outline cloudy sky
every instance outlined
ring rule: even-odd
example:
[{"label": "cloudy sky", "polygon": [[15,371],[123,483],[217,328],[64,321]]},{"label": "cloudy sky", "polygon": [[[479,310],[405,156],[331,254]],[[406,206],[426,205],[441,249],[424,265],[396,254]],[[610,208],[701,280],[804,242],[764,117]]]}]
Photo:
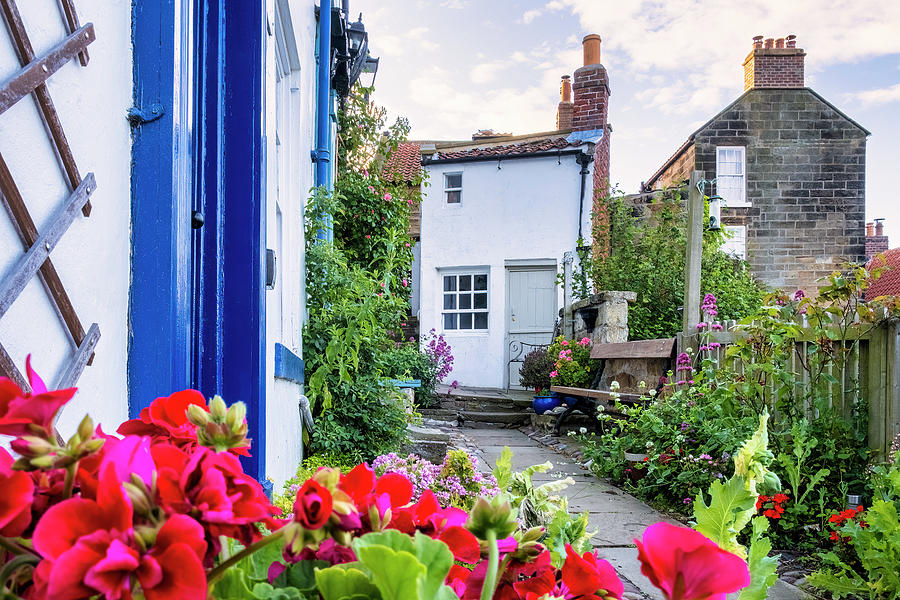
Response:
[{"label": "cloudy sky", "polygon": [[700,125],[743,92],[743,63],[755,34],[773,38],[797,34],[798,46],[806,49],[806,83],[873,133],[867,145],[867,220],[884,217],[892,248],[900,243],[900,0],[757,0],[738,4],[704,0],[351,0],[351,13],[362,12],[370,38],[371,55],[381,57],[374,98],[393,114],[407,117],[412,124],[412,139],[467,139],[479,128],[520,134],[554,130],[560,75],[572,73],[582,62],[580,39],[589,32],[602,35],[602,61],[609,73],[611,90],[609,117],[612,128],[612,179],[625,191],[634,191]]}]

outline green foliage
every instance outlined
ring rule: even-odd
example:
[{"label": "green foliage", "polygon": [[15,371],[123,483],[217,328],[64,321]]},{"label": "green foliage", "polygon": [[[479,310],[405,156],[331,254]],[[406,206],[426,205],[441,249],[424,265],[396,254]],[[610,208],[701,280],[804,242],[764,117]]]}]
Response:
[{"label": "green foliage", "polygon": [[849,547],[846,552],[828,552],[822,555],[824,566],[806,579],[813,586],[831,593],[834,598],[867,598],[871,600],[886,600],[900,597],[900,510],[900,461],[897,456],[889,469],[879,467],[874,478],[876,498],[859,519],[848,520],[840,530],[841,537],[846,539]]},{"label": "green foliage", "polygon": [[542,464],[530,466],[520,472],[513,472],[512,467],[512,452],[509,447],[504,447],[500,457],[496,462],[493,473],[502,495],[508,497],[513,507],[519,510],[519,516],[525,527],[546,526],[559,511],[567,511],[567,498],[557,494],[567,487],[574,484],[574,480],[570,477],[535,485],[533,479],[534,473],[548,473],[553,467],[552,463],[548,462]]},{"label": "green foliage", "polygon": [[590,359],[590,343],[583,344],[576,340],[568,340],[562,336],[558,336],[547,350],[550,359],[554,361],[553,370],[550,374],[552,385],[579,387],[589,387],[597,367],[596,362]]},{"label": "green foliage", "polygon": [[751,579],[750,585],[741,591],[737,600],[767,600],[767,589],[773,585],[777,579],[778,557],[768,556],[772,550],[772,543],[765,535],[769,529],[769,522],[766,517],[759,516],[752,519],[752,527],[751,542],[749,550],[748,563]]},{"label": "green foliage", "polygon": [[417,379],[421,381],[421,387],[416,390],[417,401],[420,405],[427,406],[434,395],[434,389],[437,382],[437,374],[438,368],[420,348],[416,342],[397,342],[392,346],[380,352],[377,358],[381,366],[381,371],[388,377],[401,380],[408,379]]},{"label": "green foliage", "polygon": [[592,550],[593,546],[591,539],[597,532],[587,532],[589,514],[586,512],[574,518],[569,515],[567,510],[562,509],[557,511],[555,515],[548,525],[546,537],[543,541],[551,555],[553,565],[560,569],[566,557],[566,544],[570,544],[579,554]]},{"label": "green foliage", "polygon": [[694,501],[695,529],[717,543],[724,549],[745,558],[747,557],[746,548],[738,542],[738,536],[753,516],[756,495],[747,490],[745,479],[736,475],[724,483],[717,481],[713,482],[709,489],[710,501],[708,505],[701,493]]},{"label": "green foliage", "polygon": [[[422,200],[416,187],[381,175],[383,163],[408,133],[408,125],[401,119],[385,130],[385,111],[367,100],[366,90],[357,89],[348,99],[339,118],[338,171],[333,195],[316,189],[306,208],[307,323],[303,334],[305,363],[309,377],[306,390],[317,425],[311,440],[313,452],[352,453],[362,460],[399,447],[405,427],[404,406],[379,382],[384,376],[395,378],[394,363],[384,355],[394,344],[389,332],[400,330],[400,322],[408,311],[409,279],[414,243],[408,233],[410,208]],[[333,227],[333,241],[321,239],[320,233]]]},{"label": "green foliage", "polygon": [[[686,245],[686,217],[682,192],[673,190],[658,198],[646,208],[636,208],[620,194],[611,196],[602,201],[608,219],[595,219],[594,237],[596,249],[589,261],[589,270],[595,290],[623,290],[637,292],[637,301],[629,306],[629,334],[632,339],[654,339],[674,336],[681,329]],[[754,312],[760,305],[762,294],[760,287],[751,276],[744,262],[733,258],[719,250],[726,236],[723,230],[712,231],[705,228],[701,266],[701,292],[716,294],[720,319],[739,319]]]},{"label": "green foliage", "polygon": [[303,459],[294,477],[286,481],[281,495],[276,494],[273,498],[273,504],[282,510],[282,515],[287,515],[293,513],[293,505],[296,495],[296,489],[309,479],[323,466],[335,468],[343,473],[347,473],[358,464],[358,460],[352,456],[337,454],[316,454]]}]

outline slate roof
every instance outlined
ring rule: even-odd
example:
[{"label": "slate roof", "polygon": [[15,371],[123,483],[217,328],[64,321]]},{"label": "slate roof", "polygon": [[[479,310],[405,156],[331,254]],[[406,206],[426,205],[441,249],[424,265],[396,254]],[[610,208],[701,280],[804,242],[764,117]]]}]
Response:
[{"label": "slate roof", "polygon": [[391,154],[382,169],[382,176],[388,179],[399,179],[406,182],[411,183],[415,181],[419,178],[421,171],[421,159],[420,144],[416,142],[406,142],[400,144]]},{"label": "slate roof", "polygon": [[867,269],[871,269],[885,264],[889,267],[878,280],[873,281],[865,293],[867,299],[872,299],[879,296],[890,295],[900,295],[900,248],[894,248],[884,252],[884,263],[877,256],[871,259],[867,265]]}]

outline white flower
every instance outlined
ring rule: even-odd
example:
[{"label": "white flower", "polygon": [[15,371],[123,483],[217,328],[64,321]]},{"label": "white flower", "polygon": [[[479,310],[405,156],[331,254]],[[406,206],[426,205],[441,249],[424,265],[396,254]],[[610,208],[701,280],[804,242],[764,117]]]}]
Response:
[{"label": "white flower", "polygon": [[610,390],[614,390],[613,391],[620,389],[620,384],[617,382],[619,381],[614,381],[610,383]]},{"label": "white flower", "polygon": [[647,441],[645,447],[649,450],[654,448],[654,443],[651,441]]},{"label": "white flower", "polygon": [[569,431],[568,430],[567,435],[571,437],[575,435],[575,431]]},{"label": "white flower", "polygon": [[587,433],[587,429],[585,427],[581,427],[579,430],[579,432],[583,435]]},{"label": "white flower", "polygon": [[650,389],[648,392],[648,394],[652,397],[656,396],[657,392],[657,390],[655,389]]}]

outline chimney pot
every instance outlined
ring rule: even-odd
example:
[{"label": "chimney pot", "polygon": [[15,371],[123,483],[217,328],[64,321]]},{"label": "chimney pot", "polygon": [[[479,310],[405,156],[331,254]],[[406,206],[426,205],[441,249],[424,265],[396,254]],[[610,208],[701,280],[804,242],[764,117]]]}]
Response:
[{"label": "chimney pot", "polygon": [[756,49],[761,49],[763,46],[763,37],[762,35],[758,35],[753,37],[753,48]]},{"label": "chimney pot", "polygon": [[584,66],[599,64],[601,61],[600,47],[601,49],[601,37],[597,34],[589,34],[583,38],[583,46]]},{"label": "chimney pot", "polygon": [[866,237],[870,237],[874,236],[874,226],[875,226],[874,222],[870,222],[866,223]]},{"label": "chimney pot", "polygon": [[884,219],[875,219],[875,236],[884,236],[884,222],[883,224]]},{"label": "chimney pot", "polygon": [[764,48],[767,49],[772,49],[774,45],[774,38],[766,38],[764,44]]},{"label": "chimney pot", "polygon": [[561,102],[568,103],[572,103],[572,86],[571,81],[569,75],[563,75],[561,82]]},{"label": "chimney pot", "polygon": [[784,48],[785,46],[785,42],[784,38],[778,38],[775,42],[775,48]]},{"label": "chimney pot", "polygon": [[789,48],[795,48],[796,46],[796,35],[791,34],[786,37],[786,47]]}]

